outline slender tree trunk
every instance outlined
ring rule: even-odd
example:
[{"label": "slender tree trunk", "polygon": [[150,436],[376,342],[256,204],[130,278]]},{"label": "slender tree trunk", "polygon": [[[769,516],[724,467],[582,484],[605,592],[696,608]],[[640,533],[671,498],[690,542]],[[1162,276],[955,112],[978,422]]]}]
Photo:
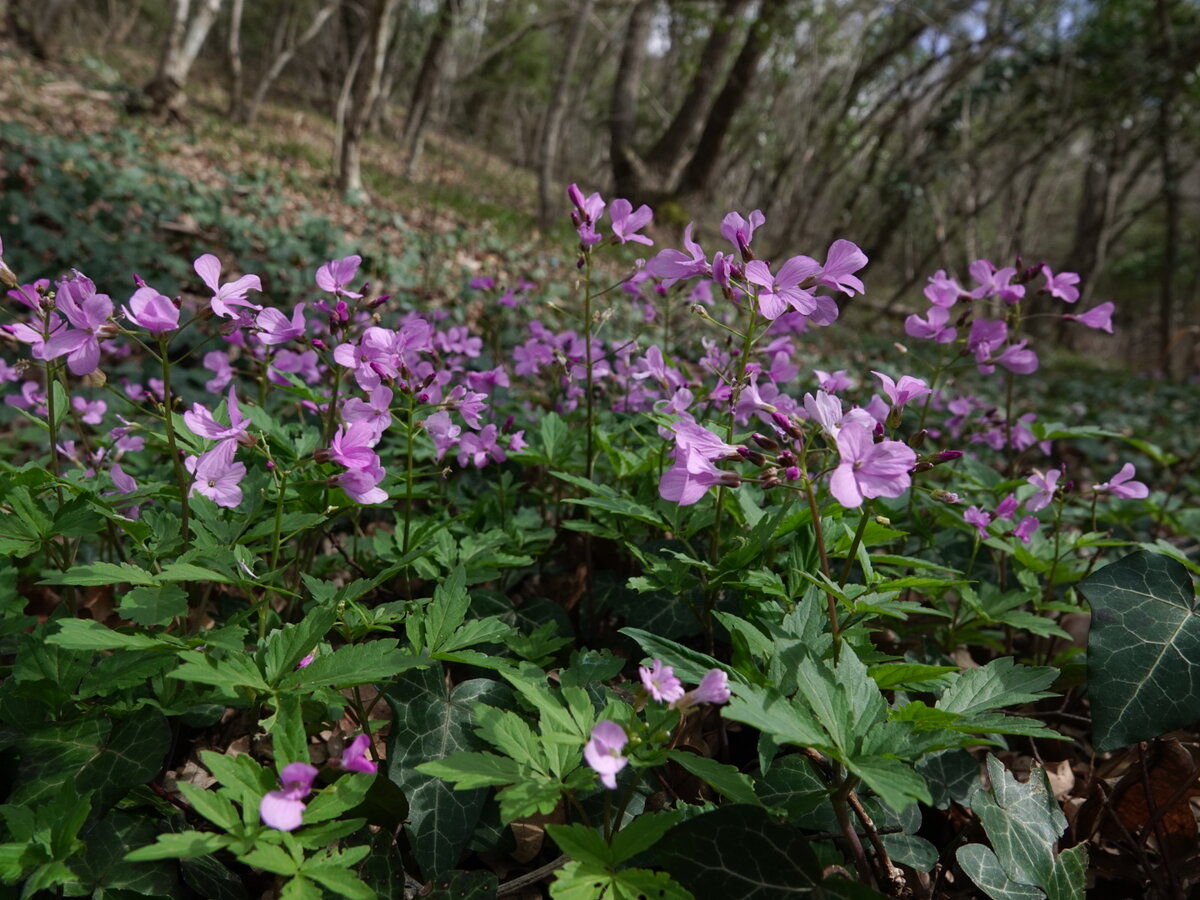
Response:
[{"label": "slender tree trunk", "polygon": [[240,122],[245,119],[245,109],[243,93],[243,74],[240,43],[241,29],[244,7],[244,0],[232,0],[227,47],[227,62],[229,73],[229,96],[228,115],[230,119]]},{"label": "slender tree trunk", "polygon": [[158,71],[143,92],[150,113],[177,115],[185,99],[184,88],[188,74],[200,51],[219,12],[222,0],[199,0],[193,15],[189,15],[192,7],[189,0],[175,0],[172,10],[172,17]]},{"label": "slender tree trunk", "polygon": [[653,0],[638,0],[630,13],[613,90],[610,112],[610,162],[612,169],[615,195],[632,199],[642,196],[645,179],[644,168],[634,149],[637,113],[637,97],[654,5]]},{"label": "slender tree trunk", "polygon": [[551,227],[555,216],[554,196],[557,186],[555,177],[562,126],[567,112],[572,79],[591,15],[594,8],[595,0],[582,0],[563,57],[542,130],[541,151],[539,169],[539,221],[544,229]]},{"label": "slender tree trunk", "polygon": [[8,21],[14,28],[19,38],[37,58],[45,60],[56,56],[60,49],[62,25],[66,14],[75,0],[27,0],[14,5],[7,2],[0,3],[0,22]]},{"label": "slender tree trunk", "polygon": [[748,0],[724,0],[719,19],[714,23],[689,89],[671,123],[645,157],[648,166],[665,185],[672,185],[677,182],[683,167],[687,163],[713,104],[713,95],[717,89],[740,30],[740,20],[749,4]]},{"label": "slender tree trunk", "polygon": [[1163,244],[1163,259],[1160,274],[1159,322],[1158,346],[1161,370],[1170,373],[1170,348],[1174,328],[1175,300],[1175,282],[1179,261],[1179,239],[1181,226],[1179,169],[1173,147],[1173,118],[1177,88],[1177,77],[1171,66],[1175,51],[1171,22],[1166,0],[1156,0],[1155,8],[1159,27],[1160,59],[1167,70],[1164,74],[1155,132],[1162,182],[1161,193],[1165,216],[1165,232]]},{"label": "slender tree trunk", "polygon": [[401,136],[401,150],[403,155],[405,171],[410,174],[415,168],[434,95],[440,79],[447,45],[451,36],[462,0],[442,0],[434,30],[424,56],[414,87]]},{"label": "slender tree trunk", "polygon": [[328,21],[341,5],[341,0],[331,0],[319,9],[307,29],[293,42],[285,45],[281,51],[276,55],[267,71],[262,77],[255,89],[246,114],[247,122],[252,123],[256,121],[265,98],[270,88],[295,56],[297,52],[321,33]]},{"label": "slender tree trunk", "polygon": [[780,2],[764,2],[720,92],[706,119],[695,150],[682,174],[677,190],[680,195],[700,196],[708,191],[719,160],[723,144],[731,128],[735,116],[749,95],[760,63],[775,30],[788,15],[788,4]]},{"label": "slender tree trunk", "polygon": [[354,80],[353,102],[347,116],[339,158],[338,180],[341,191],[348,196],[360,197],[364,194],[361,169],[361,144],[367,122],[380,89],[394,14],[399,0],[376,0],[371,8],[366,41],[366,49]]}]

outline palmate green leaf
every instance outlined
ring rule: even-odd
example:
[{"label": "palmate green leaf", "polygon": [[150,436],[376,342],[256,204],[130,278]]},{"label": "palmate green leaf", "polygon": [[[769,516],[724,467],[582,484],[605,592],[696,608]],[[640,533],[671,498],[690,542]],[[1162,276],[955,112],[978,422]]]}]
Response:
[{"label": "palmate green leaf", "polygon": [[674,641],[661,638],[654,634],[641,629],[625,627],[619,631],[633,639],[649,657],[661,659],[664,663],[672,666],[676,675],[684,681],[698,683],[711,668],[720,668],[730,675],[731,681],[741,678],[729,667],[724,665],[711,656],[691,649]]},{"label": "palmate green leaf", "polygon": [[320,884],[335,896],[352,900],[375,900],[376,892],[363,882],[352,872],[346,868],[328,864],[320,865],[306,863],[301,870],[304,876]]},{"label": "palmate green leaf", "polygon": [[936,709],[967,715],[1008,706],[1022,705],[1053,695],[1045,690],[1058,675],[1058,670],[1050,667],[1017,666],[1011,658],[1005,657],[994,660],[983,667],[965,670],[943,694],[936,703]]},{"label": "palmate green leaf", "polygon": [[1142,550],[1098,570],[1078,586],[1093,609],[1088,645],[1088,694],[1091,705],[1094,740],[1098,751],[1108,751],[1160,735],[1200,718],[1200,667],[1195,662],[1200,656],[1200,615],[1191,576],[1178,561]]},{"label": "palmate green leaf", "polygon": [[215,852],[227,846],[230,840],[226,835],[221,835],[210,832],[187,831],[179,833],[164,833],[158,835],[155,843],[140,847],[127,853],[123,858],[131,862],[142,862],[167,859],[186,859],[204,856]]},{"label": "palmate green leaf", "polygon": [[295,670],[295,666],[312,651],[333,626],[337,619],[337,611],[332,608],[317,608],[309,611],[299,623],[286,625],[271,632],[264,641],[260,654],[266,681],[273,685],[280,683],[283,678]]},{"label": "palmate green leaf", "polygon": [[46,637],[46,642],[71,650],[129,650],[167,652],[178,652],[182,644],[171,635],[157,635],[153,637],[136,634],[126,634],[106,627],[97,621],[89,619],[67,619],[60,622],[59,631]]},{"label": "palmate green leaf", "polygon": [[453,868],[472,836],[487,794],[487,789],[457,791],[442,779],[416,769],[422,763],[442,760],[454,753],[484,749],[486,745],[474,733],[473,709],[478,702],[500,708],[511,705],[511,693],[507,686],[487,679],[467,680],[448,692],[441,664],[435,664],[426,669],[409,670],[383,692],[393,712],[393,723],[387,745],[387,776],[403,790],[410,804],[409,821],[406,831],[416,861],[428,878]]},{"label": "palmate green leaf", "polygon": [[309,666],[289,673],[280,682],[280,688],[331,686],[341,688],[365,684],[386,682],[406,670],[430,665],[427,657],[413,656],[398,649],[398,640],[387,638],[342,647],[330,654],[319,655]]},{"label": "palmate green leaf", "polygon": [[580,862],[570,862],[556,873],[555,880],[550,887],[550,896],[556,900],[642,900],[653,897],[657,900],[694,900],[693,894],[663,872],[656,872],[646,869],[624,869],[613,872],[595,868]]},{"label": "palmate green leaf", "polygon": [[416,770],[427,775],[432,775],[454,784],[460,789],[467,789],[511,784],[521,780],[528,770],[525,766],[508,758],[485,751],[457,751],[440,760],[430,761],[419,765]]},{"label": "palmate green leaf", "polygon": [[773,737],[778,744],[792,744],[830,751],[834,750],[833,740],[823,730],[813,714],[805,707],[794,703],[774,688],[751,685],[738,685],[733,688],[734,694],[722,711],[723,718],[748,724]]},{"label": "palmate green leaf", "polygon": [[151,586],[159,583],[158,578],[150,572],[130,563],[113,563],[100,561],[92,564],[74,566],[66,572],[58,572],[50,574],[39,583],[55,585],[100,586],[126,583],[136,586]]},{"label": "palmate green leaf", "polygon": [[746,774],[741,772],[734,766],[718,762],[713,759],[683,751],[673,750],[668,752],[668,757],[732,801],[746,804],[757,805],[761,802],[755,792],[753,780]]},{"label": "palmate green leaf", "polygon": [[218,658],[200,651],[187,651],[181,654],[182,664],[168,675],[172,678],[219,687],[233,693],[244,687],[263,692],[269,691],[269,687],[255,661],[243,653],[230,653]]},{"label": "palmate green leaf", "polygon": [[924,779],[906,762],[897,759],[880,756],[858,755],[845,760],[847,767],[853,772],[892,809],[898,812],[904,810],[915,802],[930,803],[931,797]]},{"label": "palmate green leaf", "polygon": [[616,859],[608,842],[594,829],[582,824],[577,823],[566,825],[548,824],[545,830],[563,853],[593,869],[603,869],[617,864]]},{"label": "palmate green leaf", "polygon": [[121,598],[118,609],[122,616],[144,627],[165,626],[174,619],[186,615],[188,611],[188,594],[176,585],[164,584],[160,585],[135,587]]}]

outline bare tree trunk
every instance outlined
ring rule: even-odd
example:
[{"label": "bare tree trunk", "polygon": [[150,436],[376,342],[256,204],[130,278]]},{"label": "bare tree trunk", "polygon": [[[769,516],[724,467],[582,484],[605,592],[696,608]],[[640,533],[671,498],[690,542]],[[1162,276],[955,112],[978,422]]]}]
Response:
[{"label": "bare tree trunk", "polygon": [[340,190],[348,196],[360,197],[364,194],[361,170],[361,143],[369,117],[380,89],[394,15],[399,0],[374,0],[366,39],[367,47],[354,81],[353,104],[348,114],[339,157],[338,181]]},{"label": "bare tree trunk", "polygon": [[244,8],[244,0],[232,0],[227,47],[227,60],[230,80],[228,114],[229,118],[235,121],[244,121],[245,113],[243,90],[243,75],[240,44],[241,26]]},{"label": "bare tree trunk", "polygon": [[577,16],[569,37],[543,127],[539,171],[539,220],[543,228],[549,228],[553,223],[555,206],[552,195],[555,189],[555,176],[562,125],[567,111],[572,78],[594,6],[594,0],[582,0]]},{"label": "bare tree trunk", "polygon": [[246,113],[246,121],[252,123],[256,121],[268,91],[297,53],[302,48],[315,38],[324,28],[327,22],[341,5],[341,0],[331,0],[318,10],[308,28],[292,43],[285,46],[280,53],[276,55],[267,71],[256,86]]},{"label": "bare tree trunk", "polygon": [[748,5],[748,0],[724,0],[720,17],[714,24],[704,49],[695,75],[674,119],[645,157],[647,164],[666,185],[676,183],[705,124],[705,119],[713,104],[713,97],[740,29],[739,22]]},{"label": "bare tree trunk", "polygon": [[103,41],[107,45],[121,44],[125,43],[137,21],[141,11],[142,0],[130,0],[130,2],[121,2],[121,0],[110,0],[108,19]]},{"label": "bare tree trunk", "polygon": [[158,71],[142,92],[150,113],[178,115],[185,99],[184,90],[188,73],[198,55],[219,12],[222,0],[200,0],[192,16],[190,0],[175,0],[172,9],[172,16]]},{"label": "bare tree trunk", "polygon": [[424,56],[412,94],[401,137],[401,149],[406,173],[411,174],[416,164],[434,95],[440,79],[446,51],[461,4],[461,0],[442,0],[434,30]]},{"label": "bare tree trunk", "polygon": [[644,181],[644,170],[634,148],[638,91],[654,5],[653,0],[638,0],[630,13],[613,90],[610,112],[610,158],[614,181],[614,195],[633,199],[641,195]]},{"label": "bare tree trunk", "polygon": [[765,2],[761,6],[757,17],[715,102],[710,109],[694,153],[683,172],[677,189],[679,194],[698,196],[708,191],[726,137],[731,128],[735,115],[748,97],[760,63],[775,29],[787,15],[789,4]]},{"label": "bare tree trunk", "polygon": [[25,0],[14,5],[8,2],[0,3],[0,21],[8,20],[18,35],[18,39],[25,43],[38,59],[49,59],[57,55],[60,45],[61,33],[64,16],[75,0]]},{"label": "bare tree trunk", "polygon": [[1172,144],[1172,117],[1174,113],[1177,77],[1170,68],[1175,51],[1172,29],[1166,0],[1156,0],[1155,7],[1159,27],[1160,59],[1170,69],[1164,74],[1155,132],[1162,181],[1161,195],[1164,206],[1166,232],[1163,244],[1163,258],[1160,275],[1158,347],[1161,369],[1169,374],[1175,303],[1175,280],[1178,267],[1180,227],[1181,228],[1179,171]]}]

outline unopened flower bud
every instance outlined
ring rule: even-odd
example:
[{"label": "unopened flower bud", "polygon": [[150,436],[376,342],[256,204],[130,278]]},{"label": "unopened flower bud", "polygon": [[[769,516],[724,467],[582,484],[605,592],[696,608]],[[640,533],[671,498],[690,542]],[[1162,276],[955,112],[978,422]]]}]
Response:
[{"label": "unopened flower bud", "polygon": [[803,436],[803,432],[789,416],[777,411],[771,413],[772,419],[780,429],[794,439],[801,439]]},{"label": "unopened flower bud", "polygon": [[318,338],[312,338],[310,342],[311,346],[320,351],[324,351],[328,349],[327,344],[322,340]]},{"label": "unopened flower bud", "polygon": [[960,498],[956,493],[947,491],[942,489],[936,489],[931,492],[933,499],[941,502],[953,504],[959,502]]},{"label": "unopened flower bud", "polygon": [[789,450],[784,450],[777,455],[777,462],[782,465],[793,465],[796,461],[795,455]]},{"label": "unopened flower bud", "polygon": [[735,472],[723,472],[719,480],[720,484],[731,487],[738,487],[741,483],[741,478],[739,474]]},{"label": "unopened flower bud", "polygon": [[324,463],[329,462],[331,458],[331,454],[329,448],[318,448],[313,453],[314,460],[318,463]]},{"label": "unopened flower bud", "polygon": [[958,459],[963,456],[963,452],[959,450],[944,450],[934,455],[934,463],[941,463],[950,462]]},{"label": "unopened flower bud", "polygon": [[147,286],[145,281],[141,277],[138,273],[132,273],[132,277],[136,287],[143,288]]},{"label": "unopened flower bud", "polygon": [[933,463],[926,461],[920,461],[913,468],[909,470],[910,474],[914,474],[931,470],[934,466]]},{"label": "unopened flower bud", "polygon": [[886,418],[886,427],[894,430],[900,426],[903,416],[903,406],[896,405],[891,408]]},{"label": "unopened flower bud", "polygon": [[768,477],[761,480],[761,486],[764,490],[778,487],[781,483],[778,477]]},{"label": "unopened flower bud", "polygon": [[119,326],[111,322],[106,322],[96,329],[96,336],[102,339],[109,339],[117,337],[120,333]]},{"label": "unopened flower bud", "polygon": [[393,295],[389,294],[385,294],[371,301],[367,305],[367,309],[375,309],[387,302]]},{"label": "unopened flower bud", "polygon": [[748,449],[749,448],[741,447],[738,452],[745,451],[741,453],[742,457],[752,464],[758,466],[763,466],[766,462],[766,457],[760,452]]},{"label": "unopened flower bud", "polygon": [[759,433],[753,433],[752,438],[759,447],[769,452],[776,452],[779,448],[779,443],[770,437]]},{"label": "unopened flower bud", "polygon": [[784,474],[787,481],[792,482],[799,480],[801,476],[801,471],[798,467],[793,465],[786,469]]},{"label": "unopened flower bud", "polygon": [[890,518],[880,515],[876,515],[874,518],[876,523],[884,527],[890,527],[892,523],[891,522]]},{"label": "unopened flower bud", "polygon": [[906,443],[912,450],[919,450],[924,443],[928,433],[927,429],[922,429],[909,437]]}]

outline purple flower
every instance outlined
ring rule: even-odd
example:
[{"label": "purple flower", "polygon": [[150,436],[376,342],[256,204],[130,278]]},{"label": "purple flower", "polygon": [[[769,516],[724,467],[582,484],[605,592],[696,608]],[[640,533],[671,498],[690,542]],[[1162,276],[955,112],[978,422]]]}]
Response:
[{"label": "purple flower", "polygon": [[303,337],[305,333],[304,303],[299,303],[295,308],[290,322],[283,313],[276,309],[268,307],[263,309],[256,318],[256,325],[260,330],[257,335],[260,342],[270,345],[282,344]]},{"label": "purple flower", "polygon": [[905,319],[905,332],[912,337],[935,340],[939,345],[951,342],[957,337],[957,330],[948,325],[950,315],[948,309],[935,305],[929,309],[925,320],[914,313]]},{"label": "purple flower", "polygon": [[238,442],[234,438],[221,441],[211,450],[198,457],[190,456],[185,460],[185,465],[195,478],[189,494],[193,495],[198,493],[208,498],[220,507],[233,508],[239,506],[243,498],[243,493],[239,485],[246,475],[246,467],[242,462],[233,462]]},{"label": "purple flower", "polygon": [[722,483],[737,483],[736,473],[724,472],[713,465],[713,461],[736,453],[737,447],[720,440],[716,435],[694,422],[679,422],[674,427],[676,446],[674,453],[675,464],[661,476],[659,490],[660,496],[682,506],[691,505],[699,501],[711,485]]},{"label": "purple flower", "polygon": [[824,433],[834,440],[844,426],[855,423],[872,431],[876,420],[867,410],[855,407],[844,413],[841,400],[837,397],[820,390],[814,395],[806,394],[804,398],[804,408],[810,419],[819,423]]},{"label": "purple flower", "polygon": [[280,781],[283,789],[266,793],[260,804],[260,819],[269,827],[288,832],[293,831],[302,824],[302,814],[306,807],[304,800],[312,791],[312,786],[318,773],[316,768],[306,763],[295,762],[285,766],[281,773]]},{"label": "purple flower", "polygon": [[153,334],[157,334],[178,328],[180,311],[169,298],[150,287],[140,287],[132,295],[125,313],[128,319]]},{"label": "purple flower", "polygon": [[688,249],[688,253],[672,248],[665,248],[648,261],[644,270],[652,276],[664,279],[664,285],[669,286],[678,280],[708,273],[709,269],[707,258],[698,243],[692,238],[694,223],[689,223],[684,232],[684,246]]},{"label": "purple flower", "polygon": [[199,403],[193,404],[192,410],[184,413],[183,418],[186,425],[197,436],[220,441],[228,439],[241,440],[247,435],[251,419],[241,414],[236,395],[236,387],[230,384],[227,400],[227,412],[231,423],[228,427],[218,422],[210,411]]},{"label": "purple flower", "polygon": [[728,687],[728,675],[721,669],[714,668],[708,670],[697,687],[685,694],[673,704],[674,708],[681,710],[700,703],[724,704],[730,699],[731,693]]},{"label": "purple flower", "polygon": [[316,283],[323,291],[356,299],[361,298],[362,294],[347,290],[346,287],[356,274],[362,259],[360,255],[353,255],[330,261],[318,268],[315,278]]},{"label": "purple flower", "polygon": [[995,510],[996,519],[1011,520],[1018,506],[1018,502],[1014,494],[1009,493],[997,506]]},{"label": "purple flower", "polygon": [[806,256],[793,256],[782,265],[777,276],[772,275],[766,263],[759,260],[750,261],[746,265],[745,277],[747,281],[760,287],[757,298],[759,310],[766,319],[775,320],[790,307],[803,314],[810,314],[817,310],[817,305],[811,293],[799,286],[805,281],[819,272],[821,267],[815,260]]},{"label": "purple flower", "polygon": [[682,697],[685,693],[681,681],[674,675],[672,667],[663,665],[660,659],[655,658],[651,668],[639,666],[639,675],[644,687],[653,699],[661,703],[671,703]]},{"label": "purple flower", "polygon": [[225,351],[214,350],[205,354],[203,358],[203,366],[214,373],[214,377],[205,384],[205,389],[212,393],[218,393],[230,383],[235,374],[228,355]]},{"label": "purple flower", "polygon": [[[997,356],[993,357],[989,361],[1017,374],[1030,374],[1038,369],[1039,361],[1035,352],[1026,348],[1027,340],[1023,340],[1006,348]],[[978,366],[979,370],[984,372],[985,366]]]},{"label": "purple flower", "polygon": [[448,412],[443,410],[435,413],[424,420],[423,425],[433,440],[437,458],[441,459],[446,453],[458,443],[461,432],[461,427],[453,423]]},{"label": "purple flower", "polygon": [[944,270],[938,270],[930,279],[924,290],[925,295],[933,305],[948,309],[954,305],[958,299],[966,294],[954,279],[947,276]]},{"label": "purple flower", "polygon": [[1016,303],[1025,295],[1024,285],[1011,285],[1009,282],[1016,273],[1015,267],[1007,267],[997,270],[987,259],[979,259],[969,266],[970,275],[981,285],[969,293],[973,299],[980,299],[996,295],[1006,303]]},{"label": "purple flower", "polygon": [[860,507],[864,500],[880,497],[899,497],[911,486],[909,471],[916,463],[916,453],[906,445],[897,441],[884,441],[878,444],[874,443],[871,430],[857,423],[843,425],[837,437],[837,444],[841,457],[840,463],[831,476],[830,489],[834,497],[846,508]]},{"label": "purple flower", "polygon": [[1071,314],[1065,314],[1062,318],[1068,320],[1077,321],[1087,327],[1113,334],[1112,317],[1115,306],[1112,302],[1106,302],[1095,307],[1082,314],[1077,315]]},{"label": "purple flower", "polygon": [[378,769],[377,763],[367,758],[366,752],[370,744],[370,738],[365,734],[360,734],[346,747],[341,758],[341,766],[342,770],[371,774],[376,774]]},{"label": "purple flower", "polygon": [[1029,544],[1032,536],[1038,529],[1040,524],[1037,518],[1033,516],[1025,516],[1013,531],[1013,536],[1018,537],[1024,544]]},{"label": "purple flower", "polygon": [[204,254],[195,260],[193,266],[195,271],[204,283],[213,293],[210,303],[213,311],[216,315],[227,318],[235,318],[240,314],[232,308],[239,306],[257,310],[262,307],[247,300],[246,296],[249,290],[262,291],[261,281],[258,275],[246,275],[230,283],[219,285],[221,274],[221,264],[217,257],[211,254]]},{"label": "purple flower", "polygon": [[976,527],[980,540],[986,540],[989,536],[987,528],[991,521],[991,516],[985,511],[975,506],[971,506],[964,511],[963,518],[965,522]]},{"label": "purple flower", "polygon": [[1033,485],[1036,489],[1035,493],[1026,501],[1026,509],[1031,512],[1037,512],[1049,505],[1055,495],[1058,480],[1061,475],[1061,471],[1057,469],[1051,469],[1044,475],[1039,471],[1035,470],[1033,474],[1027,480],[1029,484]]},{"label": "purple flower", "polygon": [[932,392],[924,380],[903,374],[898,382],[893,381],[891,377],[877,371],[872,371],[880,380],[884,391],[895,407],[901,407],[911,400],[924,396]]},{"label": "purple flower", "polygon": [[362,468],[349,469],[337,477],[336,483],[354,501],[363,505],[374,505],[388,500],[388,493],[378,486],[385,476],[387,471],[377,462],[377,456],[375,464]]},{"label": "purple flower", "polygon": [[393,391],[381,383],[371,393],[369,401],[353,398],[347,400],[343,405],[341,411],[343,420],[349,424],[361,421],[367,422],[376,435],[376,441],[391,424],[390,406],[393,396]]},{"label": "purple flower", "polygon": [[1099,493],[1109,493],[1115,497],[1125,499],[1140,499],[1149,496],[1149,488],[1143,483],[1132,480],[1136,472],[1135,468],[1132,463],[1127,463],[1107,482],[1093,486],[1093,490]]},{"label": "purple flower", "polygon": [[477,434],[469,432],[462,436],[459,445],[458,460],[460,467],[466,468],[470,462],[478,469],[485,467],[490,459],[496,462],[504,462],[507,458],[505,451],[497,444],[498,430],[496,424],[490,424]]},{"label": "purple flower", "polygon": [[361,419],[346,425],[339,426],[331,440],[330,455],[335,461],[349,469],[367,468],[378,464],[378,457],[372,449],[379,440],[379,435],[369,421]]},{"label": "purple flower", "polygon": [[653,246],[653,241],[648,237],[636,233],[648,224],[651,220],[653,215],[652,211],[648,205],[642,204],[636,211],[632,211],[632,205],[628,200],[619,198],[612,201],[609,207],[609,212],[612,223],[613,232],[622,243],[633,241],[649,246]]},{"label": "purple flower", "polygon": [[817,279],[820,284],[851,296],[857,293],[865,293],[865,288],[861,280],[852,274],[865,266],[869,260],[857,245],[844,239],[835,240],[828,250],[826,260]]},{"label": "purple flower", "polygon": [[587,763],[600,777],[601,784],[610,789],[616,789],[616,774],[628,764],[628,759],[621,754],[628,741],[628,737],[620,726],[610,720],[602,720],[596,723],[584,748],[584,756]]},{"label": "purple flower", "polygon": [[71,277],[58,282],[56,308],[66,316],[73,328],[58,331],[45,341],[43,349],[44,359],[49,360],[67,354],[68,369],[79,376],[90,374],[98,368],[100,355],[100,330],[113,314],[113,303],[107,295],[96,293],[94,283],[76,270]]},{"label": "purple flower", "polygon": [[469,281],[469,289],[483,291],[495,288],[495,279],[488,276],[476,276]]},{"label": "purple flower", "polygon": [[974,353],[981,372],[989,375],[994,368],[985,370],[983,365],[991,355],[994,349],[1001,345],[1007,340],[1008,332],[1007,324],[1001,320],[976,319],[972,324],[967,343],[967,349]]},{"label": "purple flower", "polygon": [[749,246],[754,232],[757,227],[765,224],[765,215],[757,209],[750,213],[748,220],[742,217],[740,213],[730,212],[724,218],[720,226],[720,232],[742,255],[744,259],[750,259]]},{"label": "purple flower", "polygon": [[76,395],[71,399],[72,409],[79,414],[83,423],[95,425],[101,424],[103,415],[107,409],[107,404],[102,400],[88,401],[83,397]]},{"label": "purple flower", "polygon": [[1042,273],[1047,281],[1042,289],[1052,296],[1062,300],[1067,303],[1075,303],[1080,296],[1080,292],[1075,286],[1080,282],[1080,277],[1077,273],[1069,272],[1062,272],[1055,276],[1048,265],[1042,265]]}]

